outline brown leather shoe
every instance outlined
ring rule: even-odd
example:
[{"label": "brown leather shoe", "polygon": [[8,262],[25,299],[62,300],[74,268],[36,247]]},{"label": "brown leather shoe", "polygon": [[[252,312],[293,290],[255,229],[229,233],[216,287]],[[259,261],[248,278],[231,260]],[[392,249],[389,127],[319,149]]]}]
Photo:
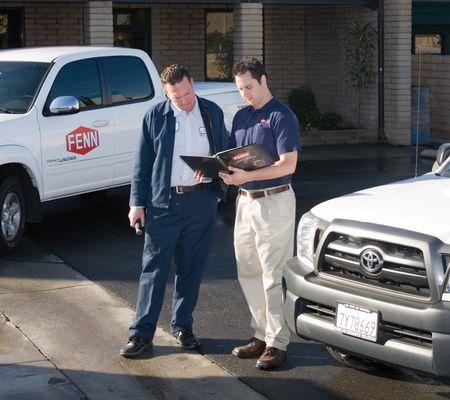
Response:
[{"label": "brown leather shoe", "polygon": [[257,361],[256,368],[264,370],[274,369],[280,367],[283,363],[286,358],[286,352],[281,350],[274,347],[266,347],[265,351]]},{"label": "brown leather shoe", "polygon": [[247,345],[233,348],[232,354],[239,358],[249,358],[253,357],[258,356],[264,351],[266,344],[265,342],[259,339],[252,337]]}]

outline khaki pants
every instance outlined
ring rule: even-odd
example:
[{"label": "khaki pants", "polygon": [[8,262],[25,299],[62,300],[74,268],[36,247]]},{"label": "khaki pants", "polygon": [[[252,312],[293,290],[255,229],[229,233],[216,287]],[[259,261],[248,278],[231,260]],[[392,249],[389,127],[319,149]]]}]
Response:
[{"label": "khaki pants", "polygon": [[282,289],[281,282],[283,266],[287,260],[293,256],[295,219],[295,195],[291,187],[288,191],[256,199],[252,199],[242,195],[238,195],[234,237],[234,244],[237,262],[238,278],[250,309],[252,317],[251,326],[255,332],[254,336],[259,339],[265,341],[267,346],[285,350],[289,342],[289,332],[282,313]]}]

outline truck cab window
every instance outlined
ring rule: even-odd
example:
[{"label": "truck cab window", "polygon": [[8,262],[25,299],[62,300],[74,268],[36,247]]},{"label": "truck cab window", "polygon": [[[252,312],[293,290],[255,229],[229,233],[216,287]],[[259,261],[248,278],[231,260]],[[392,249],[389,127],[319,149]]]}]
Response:
[{"label": "truck cab window", "polygon": [[145,64],[139,58],[131,56],[114,56],[110,57],[103,57],[101,59],[109,93],[110,102],[114,104],[133,101],[146,100],[154,96],[154,89]]},{"label": "truck cab window", "polygon": [[73,96],[77,97],[80,103],[80,109],[84,109],[102,105],[101,86],[98,67],[96,59],[86,59],[88,60],[75,61],[64,66],[59,72],[54,82],[46,102],[47,108],[55,98],[62,96]]}]

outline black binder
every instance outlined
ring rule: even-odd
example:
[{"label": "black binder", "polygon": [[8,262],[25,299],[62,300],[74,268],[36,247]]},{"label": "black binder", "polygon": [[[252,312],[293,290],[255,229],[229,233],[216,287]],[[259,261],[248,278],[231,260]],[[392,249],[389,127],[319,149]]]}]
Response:
[{"label": "black binder", "polygon": [[272,165],[274,162],[273,158],[258,144],[252,144],[250,145],[244,146],[220,152],[212,156],[190,156],[182,155],[180,156],[188,165],[194,171],[200,170],[206,178],[217,178],[219,171],[227,171],[227,167],[230,166],[248,171],[259,169]]}]

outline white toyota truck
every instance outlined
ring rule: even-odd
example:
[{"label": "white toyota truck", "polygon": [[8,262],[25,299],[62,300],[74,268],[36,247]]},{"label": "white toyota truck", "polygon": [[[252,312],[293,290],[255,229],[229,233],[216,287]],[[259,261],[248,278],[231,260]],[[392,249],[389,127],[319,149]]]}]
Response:
[{"label": "white toyota truck", "polygon": [[[26,222],[38,222],[42,219],[41,202],[129,184],[131,176],[133,159],[144,114],[152,105],[165,99],[157,71],[147,54],[135,49],[100,47],[45,47],[0,51],[0,254],[6,254],[17,248],[23,236]],[[196,93],[219,104],[224,112],[226,127],[230,129],[232,118],[243,102],[234,84],[206,82],[196,85]]]},{"label": "white toyota truck", "polygon": [[379,363],[401,366],[436,375],[447,381],[450,376],[450,144],[444,144],[439,150],[433,171],[423,176],[361,191],[321,203],[304,215],[299,224],[297,235],[297,256],[287,263],[283,277],[284,314],[290,329],[301,337],[324,343],[332,356],[341,363],[361,369],[368,369]]}]

